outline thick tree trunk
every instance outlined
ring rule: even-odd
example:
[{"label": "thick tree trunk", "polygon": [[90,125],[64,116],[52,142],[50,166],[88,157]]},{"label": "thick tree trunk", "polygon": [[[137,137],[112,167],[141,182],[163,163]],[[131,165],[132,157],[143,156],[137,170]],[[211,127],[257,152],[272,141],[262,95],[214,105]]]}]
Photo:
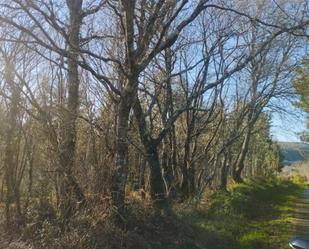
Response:
[{"label": "thick tree trunk", "polygon": [[229,170],[229,165],[228,154],[225,154],[224,157],[221,168],[220,181],[220,190],[225,191],[227,191],[227,185]]},{"label": "thick tree trunk", "polygon": [[191,164],[189,168],[188,183],[189,181],[189,197],[195,196],[194,195],[196,190],[195,183],[195,178],[196,180],[195,173],[196,175],[194,164]]},{"label": "thick tree trunk", "polygon": [[20,188],[17,183],[16,185],[15,183],[14,190],[14,194],[16,210],[17,224],[21,225],[22,224],[24,223],[22,215],[22,213],[20,199]]},{"label": "thick tree trunk", "polygon": [[136,69],[136,55],[134,45],[134,27],[135,9],[136,1],[125,1],[121,1],[123,9],[123,22],[121,26],[125,39],[125,46],[126,50],[125,61],[126,74],[125,78],[121,69],[119,75],[122,79],[127,78],[122,82],[125,83],[120,88],[121,95],[119,101],[118,106],[116,130],[116,167],[112,181],[112,203],[116,208],[118,213],[123,214],[125,206],[125,189],[128,171],[128,137],[129,115],[137,92],[138,78],[138,73]]},{"label": "thick tree trunk", "polygon": [[79,85],[80,83],[78,69],[78,50],[80,46],[80,30],[82,22],[82,0],[67,0],[67,4],[70,16],[70,23],[68,35],[68,44],[69,50],[67,79],[68,91],[67,108],[63,110],[61,142],[59,147],[60,157],[61,176],[62,180],[60,205],[63,221],[66,222],[72,214],[74,201],[72,200],[73,194],[77,198],[78,202],[84,203],[85,199],[84,195],[76,180],[73,175],[73,171],[75,162],[76,132],[76,122],[79,110]]},{"label": "thick tree trunk", "polygon": [[18,107],[20,99],[20,92],[14,84],[13,66],[11,63],[10,59],[6,58],[5,65],[5,79],[6,83],[10,89],[11,93],[11,101],[8,113],[7,125],[6,136],[4,164],[5,172],[6,193],[6,197],[5,212],[7,225],[10,226],[12,216],[10,208],[12,202],[16,203],[17,210],[16,217],[18,221],[21,220],[21,212],[19,198],[19,189],[17,184],[17,180],[15,179],[17,166],[18,162],[15,157],[17,148],[17,145],[15,144],[16,138],[15,132],[17,128],[19,111]]},{"label": "thick tree trunk", "polygon": [[140,137],[141,137],[141,141],[147,154],[146,157],[148,163],[150,167],[150,188],[151,196],[155,204],[156,204],[160,207],[163,207],[167,205],[167,202],[165,196],[164,186],[164,182],[162,174],[158,151],[159,142],[150,137],[147,127],[145,117],[138,97],[136,97],[134,107],[134,114],[136,118],[138,124]]},{"label": "thick tree trunk", "polygon": [[159,207],[163,207],[166,206],[166,201],[164,188],[164,184],[161,170],[159,158],[157,148],[157,146],[147,145],[146,144],[147,160],[148,161],[150,168],[150,191],[151,197],[155,204],[159,206]]},{"label": "thick tree trunk", "polygon": [[233,180],[238,183],[244,182],[241,176],[241,175],[244,168],[245,164],[244,164],[246,156],[248,152],[250,142],[251,130],[251,126],[249,126],[247,131],[245,135],[245,137],[243,141],[240,154],[236,162],[236,164],[233,171]]},{"label": "thick tree trunk", "polygon": [[131,104],[127,96],[122,96],[118,105],[117,121],[116,134],[116,163],[115,161],[116,167],[115,172],[113,176],[112,183],[112,201],[118,212],[121,214],[124,212],[125,190],[126,182],[128,171],[128,138],[127,140],[128,132],[128,127],[129,115],[131,107]]}]

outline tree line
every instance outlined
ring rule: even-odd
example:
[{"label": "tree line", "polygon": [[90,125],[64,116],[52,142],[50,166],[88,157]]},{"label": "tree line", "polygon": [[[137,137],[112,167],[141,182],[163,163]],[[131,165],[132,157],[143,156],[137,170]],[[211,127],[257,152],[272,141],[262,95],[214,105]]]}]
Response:
[{"label": "tree line", "polygon": [[157,208],[166,210],[175,201],[199,200],[209,188],[227,191],[228,181],[243,182],[246,178],[271,175],[280,170],[281,157],[278,145],[272,138],[270,131],[272,112],[283,111],[282,102],[289,101],[295,94],[293,83],[297,67],[304,50],[309,22],[306,1],[214,1],[132,0],[128,1],[98,0],[1,0],[0,5],[0,78],[0,97],[1,194],[8,226],[15,224],[23,225],[27,220],[27,212],[35,205],[47,206],[58,213],[65,226],[76,210],[92,204],[96,206],[109,205],[121,216],[125,215],[126,199],[131,193],[138,193],[142,198],[150,199]]}]

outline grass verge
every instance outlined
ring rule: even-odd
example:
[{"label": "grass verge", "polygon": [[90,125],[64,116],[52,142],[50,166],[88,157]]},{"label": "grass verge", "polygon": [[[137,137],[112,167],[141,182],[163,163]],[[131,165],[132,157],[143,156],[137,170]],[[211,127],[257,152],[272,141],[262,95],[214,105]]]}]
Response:
[{"label": "grass verge", "polygon": [[182,221],[194,228],[197,240],[201,248],[224,249],[256,249],[260,248],[275,249],[287,247],[287,242],[293,234],[292,216],[293,214],[293,202],[303,190],[303,185],[289,181],[274,179],[257,180],[238,185],[233,186],[229,193],[215,193],[207,204],[196,209],[183,210],[179,212],[179,216]]}]

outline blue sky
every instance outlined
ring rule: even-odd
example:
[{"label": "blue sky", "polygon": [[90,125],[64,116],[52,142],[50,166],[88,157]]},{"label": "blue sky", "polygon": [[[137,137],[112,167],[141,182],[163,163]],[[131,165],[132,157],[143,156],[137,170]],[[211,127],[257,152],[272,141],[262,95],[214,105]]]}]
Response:
[{"label": "blue sky", "polygon": [[277,113],[273,113],[271,132],[273,136],[274,140],[280,141],[293,142],[298,142],[300,141],[298,135],[297,137],[297,133],[305,130],[306,126],[306,115],[297,109],[293,107],[289,107],[289,108],[288,112],[279,114]]}]

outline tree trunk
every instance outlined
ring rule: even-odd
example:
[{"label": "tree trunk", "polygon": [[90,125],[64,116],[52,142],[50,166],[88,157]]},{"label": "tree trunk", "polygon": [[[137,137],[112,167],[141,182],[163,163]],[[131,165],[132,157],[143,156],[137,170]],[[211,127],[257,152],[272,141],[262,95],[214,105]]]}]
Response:
[{"label": "tree trunk", "polygon": [[17,168],[16,164],[18,163],[15,156],[16,154],[17,146],[15,142],[16,140],[16,136],[15,132],[17,129],[19,110],[18,106],[20,99],[20,90],[16,87],[14,82],[13,67],[12,63],[9,58],[5,58],[5,81],[11,92],[11,102],[9,108],[8,114],[6,134],[5,145],[5,152],[4,163],[5,173],[6,193],[6,197],[5,212],[7,225],[10,226],[12,220],[10,206],[13,201],[17,204],[17,220],[21,220],[21,214],[19,202],[20,201],[15,198],[19,198],[19,190],[15,178],[16,174],[15,169]]},{"label": "tree trunk", "polygon": [[150,191],[151,197],[155,204],[159,206],[159,207],[163,207],[166,206],[166,201],[164,188],[164,184],[161,170],[159,158],[157,148],[157,146],[154,146],[148,145],[146,149],[147,153],[147,160],[149,164],[150,168]]},{"label": "tree trunk", "polygon": [[188,110],[186,114],[186,123],[187,127],[186,134],[186,138],[184,148],[184,154],[182,170],[183,177],[182,184],[182,191],[185,198],[188,198],[194,194],[195,188],[195,171],[194,166],[190,161],[191,154],[192,134],[195,128],[195,119],[194,117],[195,113]]},{"label": "tree trunk", "polygon": [[189,196],[189,179],[188,164],[190,148],[189,140],[188,136],[190,136],[188,133],[190,133],[190,132],[187,128],[186,142],[185,140],[184,151],[184,156],[182,164],[182,183],[181,187],[183,196],[186,198],[190,197]]},{"label": "tree trunk", "polygon": [[[163,142],[162,160],[162,164],[164,179],[166,190],[167,195],[171,194],[175,196],[175,186],[173,186],[174,176],[176,164],[176,142],[174,134],[175,134],[175,126],[173,123],[171,130],[169,133],[169,137],[164,137]],[[172,61],[172,52],[170,48],[166,48],[164,52],[166,79],[167,77],[166,84],[166,89],[165,93],[164,106],[163,110],[161,114],[162,122],[165,127],[167,126],[167,116],[171,117],[174,113],[173,95],[172,86],[172,82],[171,77],[173,64]]]},{"label": "tree trunk", "polygon": [[123,214],[125,206],[124,207],[125,197],[125,189],[128,172],[128,128],[129,114],[131,109],[132,103],[131,98],[131,94],[127,94],[121,97],[118,106],[116,130],[116,156],[115,161],[116,167],[115,171],[113,175],[112,184],[112,203],[116,208],[118,213]]},{"label": "tree trunk", "polygon": [[240,154],[236,162],[236,164],[233,171],[233,180],[238,183],[244,182],[241,176],[241,175],[245,165],[244,163],[249,147],[251,132],[251,126],[249,126],[245,135],[244,141],[243,141]]},{"label": "tree trunk", "polygon": [[150,186],[151,198],[153,199],[154,203],[158,205],[159,207],[163,207],[167,206],[167,202],[165,196],[164,186],[164,182],[162,174],[158,151],[159,142],[150,137],[147,127],[145,118],[138,96],[136,99],[134,106],[134,114],[137,120],[141,141],[147,154],[146,157],[148,163],[150,167]]},{"label": "tree trunk", "polygon": [[76,180],[73,175],[73,171],[75,162],[76,134],[76,122],[79,109],[79,87],[80,83],[78,69],[78,58],[79,54],[78,50],[80,46],[80,30],[82,22],[82,0],[67,0],[67,4],[70,16],[70,24],[68,34],[68,51],[70,56],[68,58],[68,68],[67,77],[68,91],[67,108],[63,112],[61,141],[59,150],[60,154],[60,161],[62,184],[60,193],[61,194],[60,206],[62,217],[65,224],[72,214],[74,201],[72,200],[73,194],[77,198],[78,202],[84,203],[85,199],[84,195]]},{"label": "tree trunk", "polygon": [[119,87],[121,94],[118,105],[116,131],[116,156],[115,161],[116,167],[112,182],[112,203],[116,208],[118,213],[123,214],[125,206],[125,189],[128,172],[128,136],[129,116],[134,100],[135,96],[137,93],[138,77],[138,73],[136,69],[136,57],[134,45],[134,27],[135,9],[136,1],[126,1],[122,0],[121,4],[123,8],[123,21],[121,26],[125,39],[125,67],[127,71],[125,78],[121,69],[118,77],[122,79],[127,78],[122,82],[126,84]]},{"label": "tree trunk", "polygon": [[229,169],[229,162],[228,157],[229,151],[228,153],[224,155],[224,157],[221,168],[220,183],[220,190],[225,191],[227,191],[227,184]]},{"label": "tree trunk", "polygon": [[30,200],[32,196],[33,178],[33,172],[34,156],[34,152],[35,146],[33,146],[32,139],[32,137],[30,137],[30,141],[27,146],[28,146],[28,160],[29,164],[28,175],[28,181],[27,194],[24,206],[24,212],[27,212],[29,205]]},{"label": "tree trunk", "polygon": [[146,161],[143,157],[142,159],[139,166],[139,173],[138,186],[139,190],[141,193],[141,197],[144,199],[146,197],[145,194],[145,173],[146,165]]},{"label": "tree trunk", "polygon": [[170,193],[174,191],[172,184],[173,184],[174,178],[173,167],[174,169],[173,159],[174,155],[172,146],[170,146],[170,142],[169,142],[167,137],[166,136],[163,140],[162,158],[161,161],[162,161],[163,177],[165,185],[166,193],[168,197]]}]

